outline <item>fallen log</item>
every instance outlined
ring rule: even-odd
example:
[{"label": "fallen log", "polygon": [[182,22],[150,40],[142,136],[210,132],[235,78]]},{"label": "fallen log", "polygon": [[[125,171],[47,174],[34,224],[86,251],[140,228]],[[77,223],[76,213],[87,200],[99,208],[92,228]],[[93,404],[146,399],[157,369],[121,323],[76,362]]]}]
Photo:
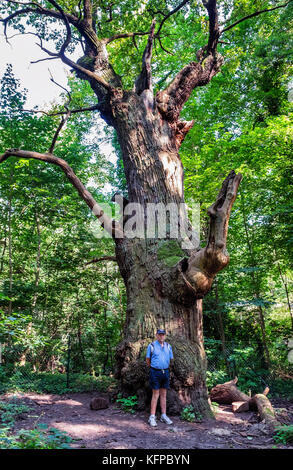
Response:
[{"label": "fallen log", "polygon": [[236,383],[238,382],[238,378],[236,377],[232,380],[223,384],[218,384],[211,390],[210,395],[210,400],[220,404],[230,404],[233,402],[242,402],[249,401],[250,397],[243,393],[236,387]]},{"label": "fallen log", "polygon": [[268,429],[273,432],[280,424],[276,417],[274,410],[267,396],[270,388],[266,387],[262,394],[257,394],[252,397],[250,397],[239,390],[236,386],[238,379],[236,376],[235,379],[225,383],[216,385],[210,392],[210,400],[220,404],[232,404],[232,408],[233,412],[238,412],[238,413],[251,410],[257,411],[261,421],[264,421]]},{"label": "fallen log", "polygon": [[261,421],[265,421],[265,423],[270,431],[273,432],[277,427],[281,425],[277,419],[273,408],[267,396],[263,393],[264,394],[256,394],[250,399],[248,403],[251,410],[256,408],[258,412]]},{"label": "fallen log", "polygon": [[249,411],[249,402],[247,401],[242,401],[238,402],[232,402],[232,411],[238,413],[242,412]]}]

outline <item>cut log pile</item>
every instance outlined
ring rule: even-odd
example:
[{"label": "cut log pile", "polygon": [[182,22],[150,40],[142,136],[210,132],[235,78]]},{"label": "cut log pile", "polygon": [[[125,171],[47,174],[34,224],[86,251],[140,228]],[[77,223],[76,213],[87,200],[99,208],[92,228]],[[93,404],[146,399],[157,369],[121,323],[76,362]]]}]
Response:
[{"label": "cut log pile", "polygon": [[257,411],[261,421],[264,421],[270,431],[274,432],[277,427],[281,425],[277,419],[273,408],[267,396],[270,388],[266,387],[262,394],[257,394],[252,397],[250,397],[239,390],[236,386],[238,379],[236,376],[235,379],[225,383],[216,385],[210,392],[210,397],[211,401],[221,404],[231,404],[233,412],[237,412],[238,413],[250,410]]}]

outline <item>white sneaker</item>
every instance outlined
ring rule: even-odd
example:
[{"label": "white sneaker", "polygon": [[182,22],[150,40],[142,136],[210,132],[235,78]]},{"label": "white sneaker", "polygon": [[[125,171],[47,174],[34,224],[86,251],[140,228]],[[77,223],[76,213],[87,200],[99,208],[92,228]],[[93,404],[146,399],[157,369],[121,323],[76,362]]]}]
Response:
[{"label": "white sneaker", "polygon": [[150,416],[149,420],[148,421],[151,427],[156,427],[157,425],[156,419],[155,416]]},{"label": "white sneaker", "polygon": [[173,424],[173,422],[165,415],[166,416],[161,416],[160,421],[169,425]]}]

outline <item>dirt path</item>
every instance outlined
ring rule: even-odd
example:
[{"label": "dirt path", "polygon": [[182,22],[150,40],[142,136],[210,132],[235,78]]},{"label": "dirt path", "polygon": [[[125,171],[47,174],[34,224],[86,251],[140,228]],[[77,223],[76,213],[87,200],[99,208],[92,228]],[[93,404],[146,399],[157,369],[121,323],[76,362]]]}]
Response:
[{"label": "dirt path", "polygon": [[[207,420],[201,423],[190,423],[183,421],[178,417],[172,417],[173,425],[168,426],[158,421],[158,428],[150,428],[147,422],[148,416],[147,412],[138,412],[134,415],[123,412],[114,403],[107,409],[96,411],[90,410],[89,404],[95,393],[74,393],[67,395],[58,395],[26,393],[12,395],[15,400],[16,396],[20,402],[31,407],[31,411],[22,415],[21,419],[17,420],[14,427],[16,431],[20,429],[31,429],[39,422],[66,432],[73,438],[77,440],[70,446],[74,448],[111,449],[206,449],[222,448],[226,449],[257,448],[271,448],[275,446],[273,439],[267,433],[263,425],[257,422],[256,413],[249,412],[238,414],[233,413],[230,406],[219,406],[215,421]],[[286,411],[282,411],[287,424],[293,424],[293,403],[286,403]],[[0,395],[0,399],[10,401],[12,394]],[[274,405],[285,409],[284,403],[280,402]],[[293,448],[293,446],[277,446],[283,448]]]}]

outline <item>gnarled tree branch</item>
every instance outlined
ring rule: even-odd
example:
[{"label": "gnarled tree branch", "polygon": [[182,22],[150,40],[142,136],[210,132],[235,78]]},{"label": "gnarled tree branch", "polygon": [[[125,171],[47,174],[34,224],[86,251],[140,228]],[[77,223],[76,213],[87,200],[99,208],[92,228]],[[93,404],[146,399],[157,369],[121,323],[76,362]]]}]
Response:
[{"label": "gnarled tree branch", "polygon": [[217,0],[203,0],[203,4],[207,10],[209,15],[209,37],[206,52],[207,55],[215,53],[217,46],[220,34],[219,30],[218,17],[217,4]]},{"label": "gnarled tree branch", "polygon": [[156,98],[158,109],[165,119],[171,122],[176,122],[184,104],[189,98],[194,88],[205,85],[210,82],[214,75],[218,73],[223,62],[222,56],[216,52],[219,36],[219,31],[217,5],[216,0],[202,1],[209,14],[209,37],[207,46],[200,50],[197,54],[198,62],[191,62],[180,71],[175,77],[169,86],[164,90],[158,92]]},{"label": "gnarled tree branch", "polygon": [[194,295],[200,298],[204,296],[210,289],[215,275],[227,265],[229,261],[229,257],[226,246],[229,219],[232,206],[236,198],[238,187],[242,178],[242,174],[236,174],[233,169],[224,181],[221,189],[215,202],[208,210],[210,217],[210,224],[208,240],[206,247],[192,254],[188,260],[184,259],[181,264],[181,271],[180,275],[190,287]]},{"label": "gnarled tree branch", "polygon": [[0,164],[12,156],[25,159],[35,159],[59,166],[64,172],[71,183],[76,189],[81,197],[99,220],[102,226],[112,237],[119,238],[123,238],[123,231],[117,222],[109,218],[95,200],[91,194],[76,175],[73,170],[66,161],[49,153],[43,154],[31,151],[16,149],[8,149],[0,158]]}]

